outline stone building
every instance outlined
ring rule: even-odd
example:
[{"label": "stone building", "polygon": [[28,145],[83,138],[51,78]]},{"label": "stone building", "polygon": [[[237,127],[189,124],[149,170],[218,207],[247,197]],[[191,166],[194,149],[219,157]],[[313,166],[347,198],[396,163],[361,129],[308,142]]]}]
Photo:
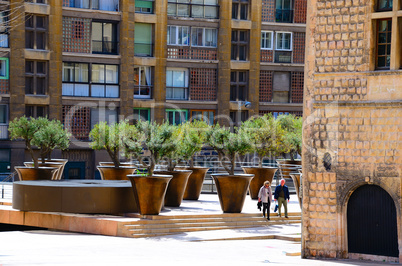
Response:
[{"label": "stone building", "polygon": [[310,0],[308,6],[306,67],[305,71],[303,157],[303,213],[302,256],[306,258],[358,258],[402,262],[402,156],[402,78],[401,29],[402,13],[400,1],[348,0],[332,1]]},{"label": "stone building", "polygon": [[[25,160],[30,160],[21,142],[9,141],[7,131],[9,121],[21,116],[46,116],[61,120],[72,133],[75,140],[67,152],[57,152],[56,156],[69,159],[64,178],[93,178],[95,173],[94,166],[100,161],[108,160],[106,152],[93,152],[88,146],[88,134],[94,124],[102,119],[111,122],[124,118],[135,119],[169,120],[172,124],[199,117],[211,123],[218,121],[225,124],[236,123],[251,116],[266,113],[291,113],[302,115],[307,0],[188,0],[184,1],[134,0],[12,0],[0,2],[1,27],[0,50],[0,118],[0,172],[8,172]],[[251,109],[244,106],[245,101],[251,102]]]}]

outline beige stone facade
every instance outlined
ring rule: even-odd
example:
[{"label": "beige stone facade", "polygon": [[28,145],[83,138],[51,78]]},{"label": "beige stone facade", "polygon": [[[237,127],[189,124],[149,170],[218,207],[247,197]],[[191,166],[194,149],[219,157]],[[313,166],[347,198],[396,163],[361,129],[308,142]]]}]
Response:
[{"label": "beige stone facade", "polygon": [[[303,257],[338,258],[359,258],[379,260],[402,261],[402,81],[402,72],[400,68],[400,2],[395,3],[389,12],[378,12],[377,2],[368,0],[358,1],[330,1],[310,0],[308,6],[304,103],[303,168],[303,217],[302,250]],[[348,214],[347,210],[350,198],[357,189],[367,184],[379,187],[391,197],[395,207],[397,239],[399,255],[391,258],[378,255],[355,254],[349,251],[348,234]],[[392,19],[391,49],[387,67],[380,67],[377,60],[379,52],[378,24],[387,18]]]}]

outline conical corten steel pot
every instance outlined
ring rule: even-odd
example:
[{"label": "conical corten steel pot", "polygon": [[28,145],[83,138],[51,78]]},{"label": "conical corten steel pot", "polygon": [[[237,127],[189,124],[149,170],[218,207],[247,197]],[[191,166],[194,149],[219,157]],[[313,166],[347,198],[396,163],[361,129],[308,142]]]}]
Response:
[{"label": "conical corten steel pot", "polygon": [[275,174],[278,169],[279,168],[273,167],[262,167],[264,168],[256,167],[243,167],[243,171],[247,174],[254,174],[254,178],[251,181],[249,187],[249,193],[251,198],[254,199],[258,199],[258,196],[259,190],[263,185],[265,181],[269,181],[272,186],[272,181]]},{"label": "conical corten steel pot", "polygon": [[198,200],[201,193],[202,188],[204,179],[209,168],[203,167],[186,167],[185,170],[189,170],[193,171],[189,177],[187,184],[187,185],[184,192],[183,199],[188,200]]},{"label": "conical corten steel pot", "polygon": [[15,169],[17,171],[19,178],[19,180],[23,181],[24,180],[54,180],[54,176],[57,174],[58,168],[54,167],[41,167],[37,168],[21,166],[16,166]]},{"label": "conical corten steel pot", "polygon": [[128,175],[134,174],[137,168],[135,167],[122,167],[116,168],[113,166],[97,166],[98,171],[99,170],[101,177],[102,180],[128,180],[127,174]]},{"label": "conical corten steel pot", "polygon": [[142,215],[158,215],[162,209],[165,198],[166,191],[169,183],[173,176],[171,175],[155,175],[151,176],[137,175],[128,175],[127,177],[131,182],[135,199],[138,207],[139,213]]},{"label": "conical corten steel pot", "polygon": [[240,213],[242,210],[247,192],[250,182],[254,175],[250,174],[240,174],[236,175],[220,174],[212,174],[217,190],[222,211],[225,213]]},{"label": "conical corten steel pot", "polygon": [[169,183],[166,193],[165,197],[165,201],[164,205],[167,206],[174,207],[178,207],[180,206],[183,199],[184,192],[190,175],[193,172],[190,170],[182,170],[180,171],[159,171],[155,172],[155,174],[166,175],[172,175],[173,177]]}]

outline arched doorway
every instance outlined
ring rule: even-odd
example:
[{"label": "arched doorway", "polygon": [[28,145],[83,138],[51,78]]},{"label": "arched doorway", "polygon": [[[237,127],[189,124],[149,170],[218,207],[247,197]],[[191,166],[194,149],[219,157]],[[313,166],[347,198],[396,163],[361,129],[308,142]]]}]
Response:
[{"label": "arched doorway", "polygon": [[347,222],[348,244],[348,252],[352,253],[369,254],[382,256],[397,257],[399,256],[397,233],[397,220],[395,203],[389,194],[385,190],[378,186],[372,185],[363,185],[354,191],[349,200],[347,208]]}]

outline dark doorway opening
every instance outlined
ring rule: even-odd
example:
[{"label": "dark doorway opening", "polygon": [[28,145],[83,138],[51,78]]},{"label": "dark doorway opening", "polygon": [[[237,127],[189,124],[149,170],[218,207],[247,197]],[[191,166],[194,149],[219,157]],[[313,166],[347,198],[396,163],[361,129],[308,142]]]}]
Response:
[{"label": "dark doorway opening", "polygon": [[397,233],[397,220],[395,203],[389,194],[385,190],[378,186],[372,185],[363,185],[354,191],[349,200],[347,208],[347,222],[348,244],[348,253],[370,254],[382,256],[395,257],[399,256]]}]

